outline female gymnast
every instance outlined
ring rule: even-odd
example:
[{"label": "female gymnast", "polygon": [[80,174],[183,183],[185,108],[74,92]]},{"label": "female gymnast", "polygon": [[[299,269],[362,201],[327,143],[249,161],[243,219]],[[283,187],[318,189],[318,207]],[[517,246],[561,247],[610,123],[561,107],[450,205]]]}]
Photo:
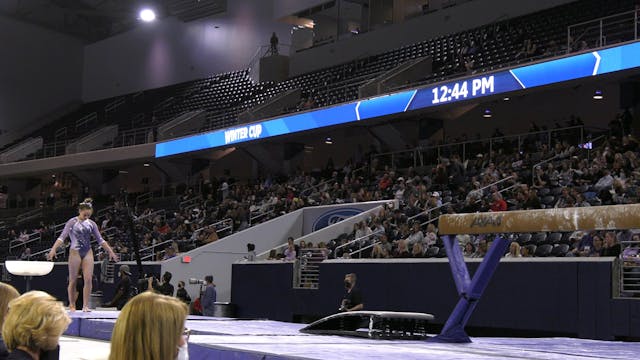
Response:
[{"label": "female gymnast", "polygon": [[117,261],[117,256],[107,242],[102,238],[97,225],[90,217],[93,213],[92,198],[87,198],[78,206],[79,215],[68,220],[61,234],[53,245],[47,257],[50,261],[55,258],[57,248],[62,245],[68,236],[71,238],[68,263],[69,271],[69,282],[68,287],[69,307],[70,311],[76,311],[75,306],[78,294],[76,290],[76,282],[80,269],[82,269],[84,281],[83,294],[83,311],[86,312],[90,311],[88,305],[92,290],[92,283],[94,264],[94,260],[92,248],[90,243],[93,236],[101,247],[108,253],[111,260]]}]

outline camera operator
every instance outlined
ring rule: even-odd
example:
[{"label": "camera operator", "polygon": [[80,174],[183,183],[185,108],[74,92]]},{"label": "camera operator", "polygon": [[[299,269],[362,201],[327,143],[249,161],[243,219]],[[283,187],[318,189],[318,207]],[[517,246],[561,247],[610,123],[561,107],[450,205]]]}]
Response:
[{"label": "camera operator", "polygon": [[359,290],[356,286],[357,277],[355,273],[345,274],[344,285],[346,289],[346,293],[341,303],[339,310],[341,312],[359,311],[363,309],[363,305],[362,296]]},{"label": "camera operator", "polygon": [[185,284],[184,281],[179,281],[177,286],[178,286],[177,292],[176,293],[176,297],[183,302],[188,305],[191,303],[191,298],[185,288]]},{"label": "camera operator", "polygon": [[205,278],[205,289],[202,295],[201,301],[203,310],[203,316],[214,316],[214,306],[217,298],[217,294],[215,286],[213,282],[213,276],[208,274]]}]

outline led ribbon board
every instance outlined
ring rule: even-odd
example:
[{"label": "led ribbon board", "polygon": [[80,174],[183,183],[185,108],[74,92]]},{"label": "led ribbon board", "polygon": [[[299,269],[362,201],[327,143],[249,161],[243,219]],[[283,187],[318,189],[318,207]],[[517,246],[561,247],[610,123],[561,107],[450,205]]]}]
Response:
[{"label": "led ribbon board", "polygon": [[515,68],[513,69],[431,86],[414,90],[410,90],[306,112],[284,116],[268,120],[163,142],[156,144],[155,153],[156,158],[207,149],[234,145],[240,143],[326,127],[421,109],[508,92],[547,85],[640,67],[640,42],[629,44]]}]

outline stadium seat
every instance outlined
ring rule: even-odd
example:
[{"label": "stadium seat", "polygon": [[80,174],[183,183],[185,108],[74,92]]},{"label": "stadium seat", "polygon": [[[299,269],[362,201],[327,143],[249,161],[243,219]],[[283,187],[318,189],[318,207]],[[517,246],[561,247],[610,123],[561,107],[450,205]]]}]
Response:
[{"label": "stadium seat", "polygon": [[549,244],[544,244],[539,246],[538,246],[534,253],[536,257],[547,257],[551,255],[553,248],[553,246]]},{"label": "stadium seat", "polygon": [[527,245],[531,242],[532,235],[529,233],[523,233],[519,235],[516,241],[522,246]]},{"label": "stadium seat", "polygon": [[554,245],[552,252],[551,251],[551,256],[560,257],[564,257],[569,250],[569,245],[567,244],[559,244],[555,246]]},{"label": "stadium seat", "polygon": [[561,233],[555,232],[557,233],[551,233],[547,238],[547,242],[553,244],[559,244],[562,240],[563,234]]},{"label": "stadium seat", "polygon": [[428,258],[432,258],[437,257],[438,253],[439,255],[440,248],[439,248],[435,246],[432,246],[428,248],[425,254],[426,257]]},{"label": "stadium seat", "polygon": [[531,238],[531,242],[539,246],[545,243],[546,243],[547,237],[547,233],[543,232],[538,232],[540,233],[535,233]]}]

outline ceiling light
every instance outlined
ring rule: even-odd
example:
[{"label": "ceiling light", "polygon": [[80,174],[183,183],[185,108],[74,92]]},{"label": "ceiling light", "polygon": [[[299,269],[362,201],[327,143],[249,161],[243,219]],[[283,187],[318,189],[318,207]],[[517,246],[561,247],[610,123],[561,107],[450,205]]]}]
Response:
[{"label": "ceiling light", "polygon": [[148,163],[144,163],[143,165],[144,167],[148,167],[151,165]]},{"label": "ceiling light", "polygon": [[595,90],[593,97],[593,99],[599,100],[603,99],[603,92],[600,90]]},{"label": "ceiling light", "polygon": [[510,101],[510,98],[507,96],[506,96],[502,99],[505,101]]},{"label": "ceiling light", "polygon": [[327,137],[325,140],[325,144],[330,145],[334,144],[333,143],[333,141],[331,137]]},{"label": "ceiling light", "polygon": [[492,117],[492,113],[490,109],[485,109],[483,113],[483,117],[486,118],[490,118]]},{"label": "ceiling light", "polygon": [[156,18],[156,14],[154,10],[149,8],[144,8],[139,11],[139,19],[144,22],[151,22],[155,20]]}]

